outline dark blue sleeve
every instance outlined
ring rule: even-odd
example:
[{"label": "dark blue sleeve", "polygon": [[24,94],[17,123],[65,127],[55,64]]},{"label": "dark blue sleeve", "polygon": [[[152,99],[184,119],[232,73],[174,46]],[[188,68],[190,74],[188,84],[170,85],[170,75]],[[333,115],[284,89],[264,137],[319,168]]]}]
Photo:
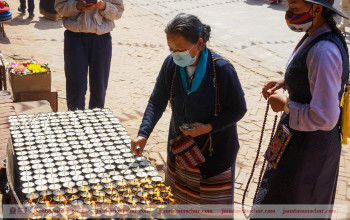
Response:
[{"label": "dark blue sleeve", "polygon": [[170,91],[170,86],[173,72],[169,71],[168,65],[170,60],[169,56],[164,62],[161,69],[156,81],[153,91],[148,102],[148,104],[143,117],[138,134],[138,136],[142,136],[148,138],[153,130],[155,126],[165,110],[168,103]]},{"label": "dark blue sleeve", "polygon": [[218,85],[219,83],[219,100],[221,107],[221,112],[216,116],[209,122],[212,126],[212,132],[216,132],[233,125],[243,118],[247,110],[243,91],[238,77],[236,71],[232,65],[226,61],[218,60],[216,66]]}]

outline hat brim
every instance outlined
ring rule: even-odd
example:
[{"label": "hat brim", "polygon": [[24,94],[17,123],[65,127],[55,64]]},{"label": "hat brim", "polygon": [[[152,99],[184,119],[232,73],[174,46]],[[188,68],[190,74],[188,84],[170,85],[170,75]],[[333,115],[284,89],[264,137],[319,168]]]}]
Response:
[{"label": "hat brim", "polygon": [[349,19],[348,17],[347,17],[341,12],[333,7],[330,3],[317,1],[318,0],[305,0],[305,1],[316,4],[320,5],[329,9],[333,11],[339,15],[340,16],[344,18]]}]

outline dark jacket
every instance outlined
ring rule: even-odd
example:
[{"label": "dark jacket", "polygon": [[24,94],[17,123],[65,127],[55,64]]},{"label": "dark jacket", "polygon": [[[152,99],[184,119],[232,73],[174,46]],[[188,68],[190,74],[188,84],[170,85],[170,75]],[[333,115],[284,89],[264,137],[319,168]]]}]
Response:
[{"label": "dark jacket", "polygon": [[[203,178],[208,178],[219,174],[230,168],[233,164],[236,158],[239,146],[236,122],[238,122],[245,114],[247,110],[243,91],[235,69],[230,63],[224,60],[216,60],[216,71],[219,88],[219,101],[221,105],[221,111],[218,115],[214,117],[215,90],[213,84],[213,64],[211,56],[208,56],[207,67],[206,73],[197,91],[187,95],[183,88],[179,67],[174,63],[171,55],[169,55],[164,62],[158,77],[143,118],[138,135],[148,138],[165,109],[169,100],[170,88],[173,75],[175,72],[173,98],[173,109],[175,117],[176,126],[178,127],[184,123],[190,123],[199,122],[204,124],[209,123],[212,125],[212,140],[213,154],[210,158],[208,145],[203,152],[206,162],[201,164],[199,168]],[[208,133],[194,138],[200,149],[208,138]],[[169,139],[173,139],[176,135],[173,128],[172,119],[169,128]],[[168,156],[173,162],[175,158],[168,146]],[[214,58],[222,57],[212,51]]]}]

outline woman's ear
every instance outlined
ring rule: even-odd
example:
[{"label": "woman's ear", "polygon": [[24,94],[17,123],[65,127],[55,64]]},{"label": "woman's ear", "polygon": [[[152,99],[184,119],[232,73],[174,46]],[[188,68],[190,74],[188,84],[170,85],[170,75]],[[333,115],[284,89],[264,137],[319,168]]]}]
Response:
[{"label": "woman's ear", "polygon": [[314,13],[315,15],[320,14],[322,13],[323,7],[319,5],[313,4],[316,6],[314,10]]},{"label": "woman's ear", "polygon": [[204,42],[202,38],[199,38],[198,43],[198,49],[201,50],[204,48]]}]

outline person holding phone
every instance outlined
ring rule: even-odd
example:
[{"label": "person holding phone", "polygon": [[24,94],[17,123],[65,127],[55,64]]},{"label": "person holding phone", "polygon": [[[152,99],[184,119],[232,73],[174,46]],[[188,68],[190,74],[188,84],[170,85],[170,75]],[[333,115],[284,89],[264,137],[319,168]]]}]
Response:
[{"label": "person holding phone", "polygon": [[69,110],[85,109],[85,97],[87,89],[87,77],[89,76],[90,95],[89,108],[103,108],[105,103],[105,99],[108,82],[112,52],[112,44],[110,32],[115,28],[114,20],[121,18],[124,10],[123,0],[56,0],[55,5],[56,11],[62,16],[63,24],[67,30],[64,32],[64,58],[65,66],[67,106]]},{"label": "person holding phone", "polygon": [[132,150],[137,156],[141,156],[149,136],[165,110],[170,99],[173,113],[173,118],[170,123],[169,140],[174,138],[181,133],[186,136],[191,136],[201,150],[206,161],[191,170],[179,164],[177,158],[172,152],[169,144],[167,150],[168,154],[166,176],[166,182],[170,186],[181,203],[202,204],[233,204],[233,184],[235,161],[239,147],[236,123],[246,114],[246,104],[243,91],[235,69],[227,60],[207,47],[207,43],[210,37],[211,27],[202,23],[195,15],[180,13],[174,19],[170,21],[165,29],[170,54],[165,60],[159,74],[154,88],[145,111],[138,135],[131,143]]}]

